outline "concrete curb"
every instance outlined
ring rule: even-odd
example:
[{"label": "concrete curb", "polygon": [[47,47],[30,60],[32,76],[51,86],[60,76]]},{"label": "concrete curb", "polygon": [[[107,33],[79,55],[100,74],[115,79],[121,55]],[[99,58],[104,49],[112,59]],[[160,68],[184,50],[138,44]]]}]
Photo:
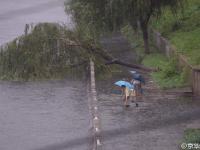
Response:
[{"label": "concrete curb", "polygon": [[90,80],[88,86],[88,98],[89,110],[92,120],[91,118],[90,126],[92,130],[93,140],[92,146],[92,150],[102,150],[101,132],[101,127],[99,111],[98,106],[97,94],[96,90],[95,75],[95,70],[94,63],[91,59],[90,62]]}]

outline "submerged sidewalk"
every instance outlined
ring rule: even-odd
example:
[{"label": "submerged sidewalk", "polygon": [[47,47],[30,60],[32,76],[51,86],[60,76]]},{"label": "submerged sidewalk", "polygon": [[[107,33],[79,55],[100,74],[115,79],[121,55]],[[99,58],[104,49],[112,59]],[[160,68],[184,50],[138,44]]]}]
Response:
[{"label": "submerged sidewalk", "polygon": [[[103,147],[104,150],[120,150],[124,149],[129,150],[179,150],[184,130],[192,124],[197,120],[200,120],[200,116],[197,114],[200,114],[200,102],[196,101],[192,101],[191,97],[185,97],[184,95],[178,94],[175,92],[168,92],[160,90],[152,80],[151,82],[151,78],[146,76],[147,82],[144,88],[145,93],[143,98],[138,101],[140,107],[135,107],[135,103],[129,103],[132,105],[128,108],[125,108],[123,105],[122,99],[120,95],[113,95],[112,93],[113,83],[117,80],[127,76],[128,72],[128,68],[122,67],[122,72],[111,79],[102,81],[97,81],[98,95],[101,118],[102,131]],[[125,61],[130,63],[134,63],[135,56],[130,46],[127,42],[125,38],[120,35],[115,35],[114,37],[108,38],[103,40],[103,44],[114,56],[124,60]]]}]

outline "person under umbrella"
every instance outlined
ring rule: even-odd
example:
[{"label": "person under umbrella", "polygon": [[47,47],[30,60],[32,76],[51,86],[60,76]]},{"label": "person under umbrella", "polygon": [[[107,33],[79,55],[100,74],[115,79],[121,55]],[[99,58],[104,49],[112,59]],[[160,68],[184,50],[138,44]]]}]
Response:
[{"label": "person under umbrella", "polygon": [[143,93],[142,84],[145,84],[145,80],[143,76],[135,71],[130,71],[133,76],[133,79],[131,81],[132,84],[134,84],[136,93],[136,100],[138,96],[142,96]]},{"label": "person under umbrella", "polygon": [[130,71],[130,72],[132,75],[134,80],[136,80],[144,84],[145,84],[145,80],[143,76],[135,71]]},{"label": "person under umbrella", "polygon": [[124,105],[127,107],[131,106],[129,105],[128,104],[128,99],[129,101],[130,97],[135,96],[135,94],[134,85],[133,85],[130,83],[126,81],[121,81],[123,80],[115,82],[115,85],[120,86],[122,88],[123,96]]}]

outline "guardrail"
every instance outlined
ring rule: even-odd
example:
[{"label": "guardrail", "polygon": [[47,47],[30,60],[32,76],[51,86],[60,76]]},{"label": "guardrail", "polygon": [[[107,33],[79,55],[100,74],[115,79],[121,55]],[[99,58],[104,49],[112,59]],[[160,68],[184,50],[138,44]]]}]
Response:
[{"label": "guardrail", "polygon": [[100,117],[98,106],[98,102],[96,89],[95,76],[95,66],[93,61],[91,59],[90,61],[89,68],[90,74],[90,78],[88,92],[89,93],[88,96],[89,112],[90,110],[91,118],[92,118],[91,125],[93,137],[92,150],[102,150],[101,132],[101,128]]},{"label": "guardrail", "polygon": [[177,52],[176,48],[172,45],[171,45],[169,41],[163,37],[162,36],[160,33],[152,29],[149,30],[150,36],[151,38],[156,47],[169,58],[174,56],[178,58],[178,65],[180,69],[186,69],[188,73],[188,81],[187,81],[190,86],[191,86],[194,96],[200,96],[200,68],[195,68],[190,64],[188,62],[185,56],[182,55]]}]

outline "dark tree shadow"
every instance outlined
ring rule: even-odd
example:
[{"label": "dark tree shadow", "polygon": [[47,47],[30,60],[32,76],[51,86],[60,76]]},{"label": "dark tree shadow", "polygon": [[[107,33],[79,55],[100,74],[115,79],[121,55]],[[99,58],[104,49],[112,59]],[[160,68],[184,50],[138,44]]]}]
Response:
[{"label": "dark tree shadow", "polygon": [[[107,140],[118,138],[120,136],[126,135],[130,134],[134,132],[135,134],[140,132],[143,131],[150,131],[163,128],[169,127],[174,125],[178,125],[183,123],[187,123],[192,121],[195,120],[200,119],[200,109],[194,109],[194,110],[190,112],[177,114],[176,116],[171,116],[171,117],[159,120],[153,120],[144,122],[133,126],[129,126],[125,128],[113,129],[115,130],[102,131],[101,134],[104,141]],[[68,149],[70,150],[73,148],[84,147],[82,146],[88,145],[88,146],[92,144],[92,136],[84,136],[86,137],[79,138],[64,142],[64,143],[53,144],[48,146],[36,149],[34,150],[64,150]]]}]

